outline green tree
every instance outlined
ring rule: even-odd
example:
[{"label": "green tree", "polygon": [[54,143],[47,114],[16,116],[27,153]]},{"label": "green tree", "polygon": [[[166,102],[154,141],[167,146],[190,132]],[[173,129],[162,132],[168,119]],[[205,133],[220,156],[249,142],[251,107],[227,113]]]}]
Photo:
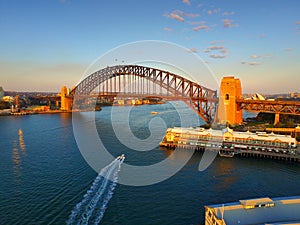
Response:
[{"label": "green tree", "polygon": [[4,101],[0,101],[0,110],[7,109],[9,109],[10,108],[10,104],[9,103]]}]

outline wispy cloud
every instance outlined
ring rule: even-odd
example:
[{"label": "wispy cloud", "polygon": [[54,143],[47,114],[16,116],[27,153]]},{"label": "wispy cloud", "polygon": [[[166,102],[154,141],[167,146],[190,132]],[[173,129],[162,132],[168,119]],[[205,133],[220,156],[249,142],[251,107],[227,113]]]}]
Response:
[{"label": "wispy cloud", "polygon": [[210,50],[220,50],[226,48],[223,46],[211,46],[206,49]]},{"label": "wispy cloud", "polygon": [[200,14],[196,13],[187,13],[180,10],[177,10],[172,13],[176,13],[182,16],[190,18],[195,18],[200,16]]},{"label": "wispy cloud", "polygon": [[190,0],[182,0],[182,2],[188,5],[190,5]]},{"label": "wispy cloud", "polygon": [[189,21],[188,23],[191,25],[205,25],[206,23],[206,21]]},{"label": "wispy cloud", "polygon": [[169,18],[177,20],[183,22],[185,21],[185,19],[179,15],[173,12],[169,14],[165,14],[166,17]]},{"label": "wispy cloud", "polygon": [[222,10],[219,8],[215,8],[217,9],[207,10],[207,14],[210,15],[212,15],[214,13],[218,13]]},{"label": "wispy cloud", "polygon": [[211,58],[218,59],[225,58],[226,56],[227,55],[215,54],[211,54],[209,55]]},{"label": "wispy cloud", "polygon": [[270,54],[266,54],[260,55],[254,54],[249,57],[253,59],[264,58],[270,58],[273,56]]},{"label": "wispy cloud", "polygon": [[206,53],[212,53],[208,56],[215,59],[219,59],[224,58],[227,56],[228,49],[221,45],[214,45],[212,46],[207,47],[204,51]]},{"label": "wispy cloud", "polygon": [[241,61],[241,64],[244,65],[254,66],[258,66],[261,65],[261,62],[253,61],[251,62]]},{"label": "wispy cloud", "polygon": [[227,16],[234,15],[234,12],[233,11],[229,12],[226,11],[222,13],[222,16]]},{"label": "wispy cloud", "polygon": [[244,61],[239,62],[244,65],[257,66],[263,64],[260,62],[254,61],[250,62]]},{"label": "wispy cloud", "polygon": [[183,22],[185,22],[185,21],[184,17],[189,18],[195,18],[200,16],[200,14],[194,13],[187,13],[183,11],[179,10],[177,10],[173,11],[174,12],[164,14],[165,17],[170,18]]},{"label": "wispy cloud", "polygon": [[164,30],[169,32],[172,31],[172,28],[166,27],[165,26]]},{"label": "wispy cloud", "polygon": [[194,27],[193,30],[196,31],[209,29],[210,28],[206,25],[199,25],[201,26]]},{"label": "wispy cloud", "polygon": [[259,36],[259,38],[263,38],[267,35],[263,34],[259,34],[258,38]]},{"label": "wispy cloud", "polygon": [[194,47],[192,49],[191,47],[188,51],[193,53],[197,53],[198,52],[198,48]]},{"label": "wispy cloud", "polygon": [[255,61],[247,63],[251,66],[255,66],[263,64],[260,62]]},{"label": "wispy cloud", "polygon": [[210,44],[213,45],[224,42],[223,40],[218,40],[214,41],[211,41]]},{"label": "wispy cloud", "polygon": [[296,24],[300,25],[300,21],[296,21]]},{"label": "wispy cloud", "polygon": [[250,56],[252,57],[251,58],[255,59],[261,57],[255,54],[254,54]]},{"label": "wispy cloud", "polygon": [[284,51],[289,52],[293,50],[292,48],[288,48],[284,49]]},{"label": "wispy cloud", "polygon": [[224,19],[222,20],[223,24],[223,27],[227,28],[236,27],[239,25],[235,23],[236,24],[233,24],[233,20],[228,19]]}]

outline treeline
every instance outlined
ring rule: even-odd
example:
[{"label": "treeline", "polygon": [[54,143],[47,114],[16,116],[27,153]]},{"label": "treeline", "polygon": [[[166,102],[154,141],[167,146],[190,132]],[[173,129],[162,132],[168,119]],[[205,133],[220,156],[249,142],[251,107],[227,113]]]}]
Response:
[{"label": "treeline", "polygon": [[[280,117],[280,119],[278,123],[274,125],[272,125],[273,127],[284,128],[292,128],[296,126],[298,125],[296,124],[300,124],[300,116],[295,115],[281,114]],[[257,121],[260,122],[266,122],[270,124],[274,124],[275,114],[271,113],[259,113],[256,118]]]}]

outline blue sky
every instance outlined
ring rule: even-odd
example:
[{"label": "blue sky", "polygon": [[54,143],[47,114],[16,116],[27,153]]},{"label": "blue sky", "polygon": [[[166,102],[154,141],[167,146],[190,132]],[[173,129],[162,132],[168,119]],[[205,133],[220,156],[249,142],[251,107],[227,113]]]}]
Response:
[{"label": "blue sky", "polygon": [[299,82],[300,78],[300,0],[253,0],[249,1],[231,0],[157,0],[147,1],[129,0],[125,1],[75,0],[28,0],[24,1],[8,0],[0,0],[0,79],[0,85],[6,90],[31,91],[59,91],[62,85],[73,86],[79,81],[86,68],[97,58],[113,48],[129,42],[148,40],[157,40],[168,41],[190,49],[200,56],[207,63],[218,79],[227,75],[233,75],[241,79],[244,93],[249,92],[271,93],[290,92],[300,92]]}]

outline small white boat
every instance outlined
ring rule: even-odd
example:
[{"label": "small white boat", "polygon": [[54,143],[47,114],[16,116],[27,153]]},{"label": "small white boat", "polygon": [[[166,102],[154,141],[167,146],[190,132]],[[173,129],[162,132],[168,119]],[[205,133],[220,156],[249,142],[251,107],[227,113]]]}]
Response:
[{"label": "small white boat", "polygon": [[125,155],[123,154],[121,155],[116,158],[116,159],[123,162],[125,158]]},{"label": "small white boat", "polygon": [[160,114],[158,112],[154,111],[152,111],[151,114]]}]

